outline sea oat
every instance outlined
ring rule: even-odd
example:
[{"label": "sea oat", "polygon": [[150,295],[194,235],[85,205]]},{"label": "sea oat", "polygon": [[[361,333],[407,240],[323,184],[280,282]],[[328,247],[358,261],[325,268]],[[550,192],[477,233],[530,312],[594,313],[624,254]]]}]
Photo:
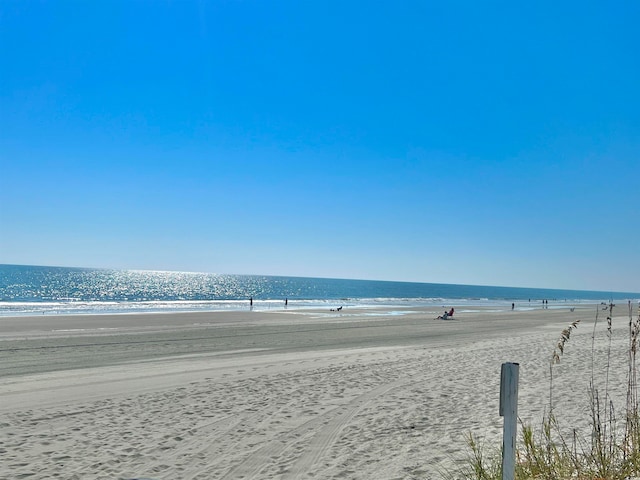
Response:
[{"label": "sea oat", "polygon": [[577,327],[580,321],[579,319],[573,322],[572,322],[570,326],[564,329],[561,333],[560,338],[553,352],[551,364],[555,364],[560,363],[560,358],[564,352],[564,347],[567,341],[570,339],[571,331]]}]

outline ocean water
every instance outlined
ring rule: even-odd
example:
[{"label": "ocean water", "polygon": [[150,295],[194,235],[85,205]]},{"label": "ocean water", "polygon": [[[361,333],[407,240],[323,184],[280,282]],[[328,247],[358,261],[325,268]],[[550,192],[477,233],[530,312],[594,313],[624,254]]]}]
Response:
[{"label": "ocean water", "polygon": [[582,303],[629,300],[636,303],[640,297],[639,293],[585,291],[443,284],[271,276],[227,275],[203,273],[121,270],[12,265],[0,265],[0,316],[13,316],[41,314],[82,314],[189,311],[216,311],[248,309],[251,298],[255,309],[283,309],[287,300],[287,309],[333,308],[342,305],[363,308],[381,306],[433,306],[454,305],[510,307],[513,301],[521,308],[540,306],[542,299],[548,299],[550,308]]}]

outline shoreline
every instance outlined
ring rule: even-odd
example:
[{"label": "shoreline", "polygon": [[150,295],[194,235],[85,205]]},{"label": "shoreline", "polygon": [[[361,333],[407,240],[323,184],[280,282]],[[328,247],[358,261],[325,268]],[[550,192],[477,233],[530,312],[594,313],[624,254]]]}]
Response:
[{"label": "shoreline", "polygon": [[[609,303],[610,300],[576,299],[549,299],[547,304],[541,304],[542,300],[501,299],[453,298],[406,299],[396,298],[363,298],[361,299],[309,300],[289,299],[288,305],[284,305],[284,299],[276,300],[268,300],[254,299],[252,306],[247,300],[213,301],[160,301],[138,302],[104,302],[82,301],[60,302],[0,302],[0,318],[15,317],[45,316],[49,317],[73,315],[117,315],[162,314],[215,313],[254,311],[265,312],[310,311],[335,308],[342,306],[348,309],[380,310],[412,308],[438,308],[452,305],[458,308],[480,308],[509,309],[514,302],[517,310],[538,309],[553,309],[573,306],[577,307],[601,303]],[[638,303],[640,297],[614,301]]]},{"label": "shoreline", "polygon": [[[414,309],[403,315],[393,315],[391,310],[352,311],[337,317],[324,309],[311,312],[232,312],[212,313],[0,318],[0,408],[3,418],[0,429],[6,461],[0,468],[0,477],[14,478],[32,473],[31,478],[193,478],[348,478],[352,479],[437,478],[442,470],[452,468],[465,456],[465,437],[470,431],[493,444],[500,438],[502,422],[498,414],[499,371],[503,361],[521,364],[520,417],[534,421],[543,414],[548,396],[548,361],[562,329],[578,318],[583,322],[570,341],[557,378],[561,381],[564,367],[580,363],[591,346],[592,326],[598,304],[581,309],[502,310],[461,313],[457,307],[453,320],[435,320],[441,308]],[[613,311],[617,326],[627,323],[626,305]],[[558,395],[558,403],[576,403],[576,389]]]}]

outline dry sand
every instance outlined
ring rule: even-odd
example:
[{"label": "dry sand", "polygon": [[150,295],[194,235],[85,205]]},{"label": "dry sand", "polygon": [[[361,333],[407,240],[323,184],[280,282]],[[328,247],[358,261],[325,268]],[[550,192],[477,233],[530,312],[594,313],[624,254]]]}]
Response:
[{"label": "dry sand", "polygon": [[[340,313],[324,311],[288,311],[0,318],[0,479],[8,479],[260,479],[439,479],[443,470],[452,471],[468,452],[464,440],[471,431],[492,448],[501,446],[502,420],[498,414],[499,375],[502,362],[520,363],[519,415],[526,421],[538,423],[549,404],[549,361],[561,330],[574,320],[582,320],[554,374],[554,402],[558,412],[568,408],[572,426],[586,415],[587,387],[591,372],[591,341],[597,305],[580,305],[573,311],[567,308],[523,311],[457,310],[454,320],[434,320],[443,309],[344,310]],[[613,343],[615,352],[625,352],[627,305],[615,312]],[[605,354],[607,345],[606,320],[601,320],[596,333],[596,354]],[[626,370],[622,366],[611,373],[610,384],[626,388]],[[626,364],[622,353],[613,358]]]}]

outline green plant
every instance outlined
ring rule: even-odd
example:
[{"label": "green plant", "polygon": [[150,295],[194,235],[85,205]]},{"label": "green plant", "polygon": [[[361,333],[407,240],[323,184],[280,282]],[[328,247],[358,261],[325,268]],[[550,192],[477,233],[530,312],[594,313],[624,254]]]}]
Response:
[{"label": "green plant", "polygon": [[[638,408],[637,375],[636,357],[640,330],[640,313],[634,320],[630,301],[629,309],[628,377],[625,408],[622,415],[618,415],[609,391],[609,383],[611,364],[614,304],[610,302],[603,310],[607,311],[607,332],[608,342],[604,375],[604,387],[602,392],[597,386],[595,371],[596,360],[595,339],[598,320],[598,309],[595,317],[591,351],[591,378],[588,389],[588,397],[590,408],[590,436],[586,439],[573,429],[568,440],[554,410],[553,394],[555,387],[553,373],[554,365],[558,364],[565,352],[565,346],[580,321],[575,321],[563,330],[553,352],[550,364],[549,399],[549,413],[543,416],[540,428],[536,434],[532,426],[521,423],[521,440],[517,450],[516,480],[624,480],[640,476],[640,420]],[[499,480],[501,476],[499,465],[500,452],[494,450],[486,455],[476,439],[470,435],[468,441],[471,454],[466,475],[458,478],[481,480]]]}]

